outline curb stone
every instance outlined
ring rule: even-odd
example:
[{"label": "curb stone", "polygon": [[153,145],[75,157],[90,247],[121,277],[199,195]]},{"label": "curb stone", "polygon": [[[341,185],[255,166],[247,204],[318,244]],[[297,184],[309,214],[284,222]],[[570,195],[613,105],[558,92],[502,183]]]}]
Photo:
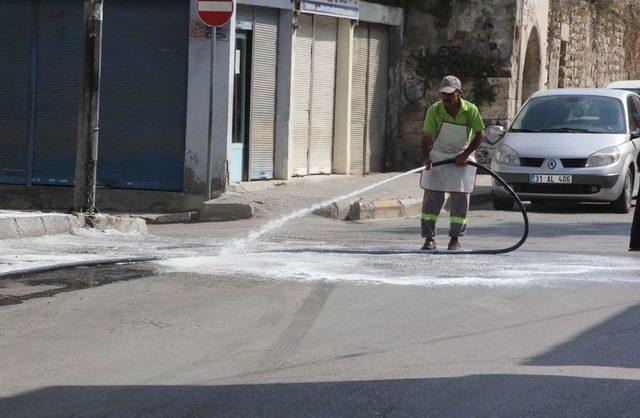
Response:
[{"label": "curb stone", "polygon": [[227,221],[244,219],[248,219],[256,216],[259,212],[255,206],[247,203],[232,203],[216,202],[208,203],[206,202],[201,205],[198,216],[198,221]]},{"label": "curb stone", "polygon": [[[334,219],[357,221],[376,219],[403,218],[416,217],[420,215],[422,208],[422,198],[404,198],[400,199],[390,199],[370,200],[360,199],[350,204],[346,203],[334,203],[329,207],[315,211],[314,214]],[[472,194],[470,201],[471,208],[487,204],[492,201],[492,196],[491,192]],[[449,201],[445,202],[445,209]]]},{"label": "curb stone", "polygon": [[324,208],[318,209],[313,213],[316,215],[334,219],[347,220],[349,219],[349,215],[351,208],[352,204],[342,201],[340,202],[334,202],[329,206]]},{"label": "curb stone", "polygon": [[139,214],[133,215],[134,217],[138,217],[145,220],[149,224],[161,224],[184,223],[192,222],[198,219],[198,211],[191,211],[189,212],[172,213],[164,214]]},{"label": "curb stone", "polygon": [[96,215],[86,215],[78,216],[78,222],[81,226],[93,228],[103,231],[113,229],[123,233],[138,232],[144,234],[148,234],[148,231],[146,223],[144,219],[140,218],[124,216],[116,216],[104,214],[98,214]]},{"label": "curb stone", "polygon": [[74,214],[36,214],[32,216],[19,216],[0,218],[0,239],[11,239],[30,238],[42,236],[64,234],[75,234],[82,228],[95,228],[102,231],[114,229],[124,233],[138,232],[142,234],[148,234],[146,222],[140,218],[100,214],[96,215]]},{"label": "curb stone", "polygon": [[77,232],[80,227],[77,218],[73,215],[55,214],[49,215],[21,216],[2,218],[0,220],[0,239],[9,239],[30,238],[42,236]]}]

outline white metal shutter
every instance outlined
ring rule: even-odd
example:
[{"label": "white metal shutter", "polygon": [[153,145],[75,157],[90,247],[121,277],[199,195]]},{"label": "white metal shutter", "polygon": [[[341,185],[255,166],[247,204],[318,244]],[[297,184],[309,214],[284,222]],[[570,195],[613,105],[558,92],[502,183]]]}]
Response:
[{"label": "white metal shutter", "polygon": [[364,149],[367,121],[367,74],[369,49],[368,44],[368,24],[361,23],[354,30],[353,51],[352,90],[350,152],[351,152],[350,169],[350,174],[364,174]]},{"label": "white metal shutter", "polygon": [[251,179],[273,178],[275,146],[276,82],[277,78],[276,69],[278,30],[278,10],[256,7],[254,19],[251,91],[249,171]]},{"label": "white metal shutter", "polygon": [[366,141],[365,173],[374,172],[384,171],[387,101],[388,75],[389,47],[389,34],[387,26],[376,24],[370,24],[369,43],[369,65],[367,103],[368,125]]},{"label": "white metal shutter", "polygon": [[334,122],[335,94],[336,64],[338,19],[330,17],[317,15],[314,19],[314,36],[312,56],[312,87],[310,121],[311,129],[309,143],[309,174],[331,173],[332,165]]},{"label": "white metal shutter", "polygon": [[312,16],[303,14],[298,17],[299,28],[295,31],[294,49],[292,109],[292,143],[290,164],[292,168],[291,173],[295,175],[306,175],[308,171],[309,121],[310,110],[311,76],[313,33],[313,23]]}]

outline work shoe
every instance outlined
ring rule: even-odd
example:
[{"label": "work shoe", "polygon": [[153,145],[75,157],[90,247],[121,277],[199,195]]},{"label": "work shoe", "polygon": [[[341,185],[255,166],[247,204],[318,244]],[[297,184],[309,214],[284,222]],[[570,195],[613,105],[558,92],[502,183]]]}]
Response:
[{"label": "work shoe", "polygon": [[458,238],[451,238],[451,239],[448,245],[448,250],[452,251],[459,250],[462,246],[461,244],[458,240]]},{"label": "work shoe", "polygon": [[427,238],[425,241],[425,242],[421,249],[424,250],[435,250],[436,248],[436,241],[432,238]]}]

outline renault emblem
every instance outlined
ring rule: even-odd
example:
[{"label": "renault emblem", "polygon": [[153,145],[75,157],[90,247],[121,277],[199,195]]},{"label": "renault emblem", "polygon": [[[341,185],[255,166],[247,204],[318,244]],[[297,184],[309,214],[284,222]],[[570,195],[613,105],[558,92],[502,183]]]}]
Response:
[{"label": "renault emblem", "polygon": [[547,164],[549,168],[550,169],[552,170],[556,168],[557,164],[557,161],[554,159],[550,159]]}]

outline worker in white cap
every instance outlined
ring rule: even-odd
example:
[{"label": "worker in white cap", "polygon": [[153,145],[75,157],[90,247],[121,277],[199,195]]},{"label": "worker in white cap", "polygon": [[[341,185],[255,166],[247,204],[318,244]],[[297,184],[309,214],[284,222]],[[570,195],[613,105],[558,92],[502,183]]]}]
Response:
[{"label": "worker in white cap", "polygon": [[[450,225],[448,250],[457,250],[461,248],[459,238],[466,231],[470,194],[474,190],[476,171],[475,167],[467,165],[467,161],[475,161],[475,152],[484,139],[484,125],[478,108],[473,104],[461,98],[463,93],[460,79],[450,75],[442,79],[439,90],[441,100],[434,104],[427,110],[423,129],[422,146],[425,168],[421,180],[421,187],[425,190],[421,218],[421,226],[422,236],[425,240],[422,250],[436,250],[436,223],[445,201],[445,193],[449,193],[451,198]],[[432,168],[432,163],[446,159],[455,159],[455,164],[448,164]]]}]

